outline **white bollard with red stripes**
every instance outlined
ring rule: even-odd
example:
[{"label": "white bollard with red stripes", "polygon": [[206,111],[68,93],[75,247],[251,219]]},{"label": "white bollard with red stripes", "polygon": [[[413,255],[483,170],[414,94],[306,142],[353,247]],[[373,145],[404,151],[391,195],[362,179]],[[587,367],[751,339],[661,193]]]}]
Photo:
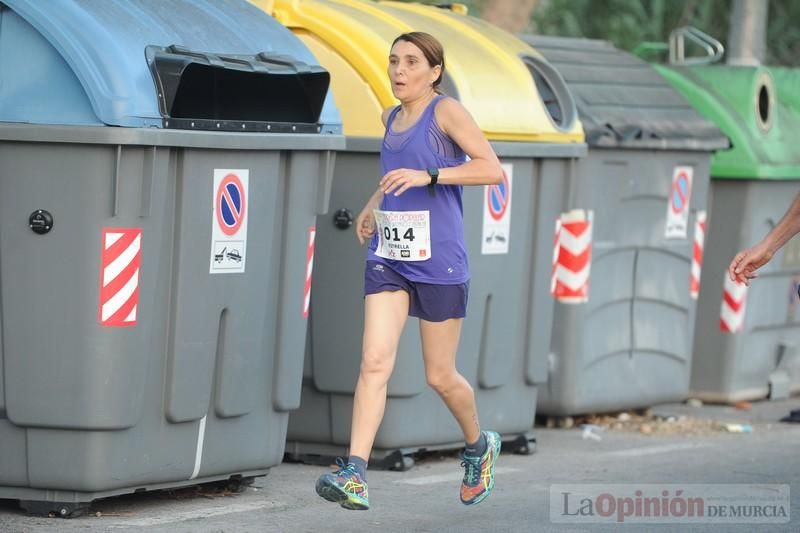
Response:
[{"label": "white bollard with red stripes", "polygon": [[303,312],[303,317],[308,318],[310,307],[310,299],[312,278],[314,254],[314,249],[316,229],[315,227],[309,227],[309,235],[307,247],[307,258],[305,284],[304,289]]},{"label": "white bollard with red stripes", "polygon": [[727,333],[736,333],[741,330],[744,322],[747,291],[747,286],[743,283],[731,281],[726,269],[724,275],[724,286],[721,306],[720,325],[720,331]]},{"label": "white bollard with red stripes", "polygon": [[551,287],[551,293],[556,300],[563,303],[582,303],[588,300],[592,245],[592,226],[593,214],[591,210],[575,209],[561,215],[556,222],[556,228]]},{"label": "white bollard with red stripes", "polygon": [[699,295],[700,287],[701,271],[703,259],[704,242],[706,225],[706,221],[707,215],[705,211],[699,211],[696,218],[695,225],[693,254],[691,265],[690,283],[689,292],[691,298],[697,300]]}]

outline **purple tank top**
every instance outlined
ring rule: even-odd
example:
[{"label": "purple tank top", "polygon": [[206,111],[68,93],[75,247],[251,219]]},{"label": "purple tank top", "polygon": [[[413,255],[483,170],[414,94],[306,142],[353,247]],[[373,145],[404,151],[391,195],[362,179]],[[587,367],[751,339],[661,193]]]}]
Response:
[{"label": "purple tank top", "polygon": [[[385,211],[430,211],[431,258],[424,261],[398,261],[377,256],[378,236],[374,236],[369,246],[367,260],[382,262],[410,281],[443,285],[460,284],[469,280],[469,268],[463,229],[463,187],[459,185],[436,185],[436,195],[431,195],[428,187],[413,187],[396,197],[392,194],[384,195],[379,209]],[[390,112],[381,149],[380,159],[383,174],[398,168],[405,168],[423,170],[429,167],[443,168],[461,165],[466,161],[464,152],[440,129],[436,121],[434,111],[437,104],[445,96],[437,95],[426,108],[417,122],[405,131],[397,133],[391,128],[400,106]]]}]

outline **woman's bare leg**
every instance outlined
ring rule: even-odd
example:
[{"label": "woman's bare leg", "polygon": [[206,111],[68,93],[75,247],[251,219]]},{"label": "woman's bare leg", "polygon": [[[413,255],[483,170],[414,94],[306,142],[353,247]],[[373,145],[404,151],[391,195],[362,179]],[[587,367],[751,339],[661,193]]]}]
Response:
[{"label": "woman's bare leg", "polygon": [[384,292],[365,296],[365,324],[360,372],[355,392],[354,399],[351,435],[350,454],[368,460],[370,455],[374,440],[383,416],[387,393],[387,385],[393,369],[399,340],[408,315],[409,303],[408,293],[403,290]]},{"label": "woman's bare leg", "polygon": [[427,382],[440,396],[461,427],[466,443],[476,442],[480,437],[480,429],[474,392],[468,381],[457,371],[455,363],[463,319],[458,318],[439,322],[419,321],[423,353]]}]

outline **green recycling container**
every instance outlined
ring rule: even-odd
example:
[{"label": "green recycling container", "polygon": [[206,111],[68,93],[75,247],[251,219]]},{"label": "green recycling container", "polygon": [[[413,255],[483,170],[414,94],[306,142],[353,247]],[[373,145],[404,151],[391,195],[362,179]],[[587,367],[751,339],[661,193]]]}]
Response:
[{"label": "green recycling container", "polygon": [[715,123],[731,140],[732,148],[715,154],[711,167],[712,183],[708,226],[706,234],[690,389],[693,396],[709,401],[726,402],[764,398],[780,398],[800,389],[800,362],[797,349],[800,344],[800,313],[797,290],[800,279],[800,240],[792,240],[761,270],[760,277],[749,288],[731,282],[726,273],[728,265],[737,252],[758,242],[778,221],[800,189],[800,153],[797,149],[797,140],[800,136],[800,71],[786,68],[707,66],[656,68],[697,110]]}]

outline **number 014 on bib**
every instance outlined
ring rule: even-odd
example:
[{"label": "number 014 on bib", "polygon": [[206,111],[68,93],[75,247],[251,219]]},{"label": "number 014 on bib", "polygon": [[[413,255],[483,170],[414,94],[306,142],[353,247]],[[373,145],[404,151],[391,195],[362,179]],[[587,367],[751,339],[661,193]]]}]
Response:
[{"label": "number 014 on bib", "polygon": [[421,261],[430,260],[432,253],[430,242],[430,211],[388,211],[374,210],[374,214],[379,238],[376,255],[384,258],[403,261]]}]

